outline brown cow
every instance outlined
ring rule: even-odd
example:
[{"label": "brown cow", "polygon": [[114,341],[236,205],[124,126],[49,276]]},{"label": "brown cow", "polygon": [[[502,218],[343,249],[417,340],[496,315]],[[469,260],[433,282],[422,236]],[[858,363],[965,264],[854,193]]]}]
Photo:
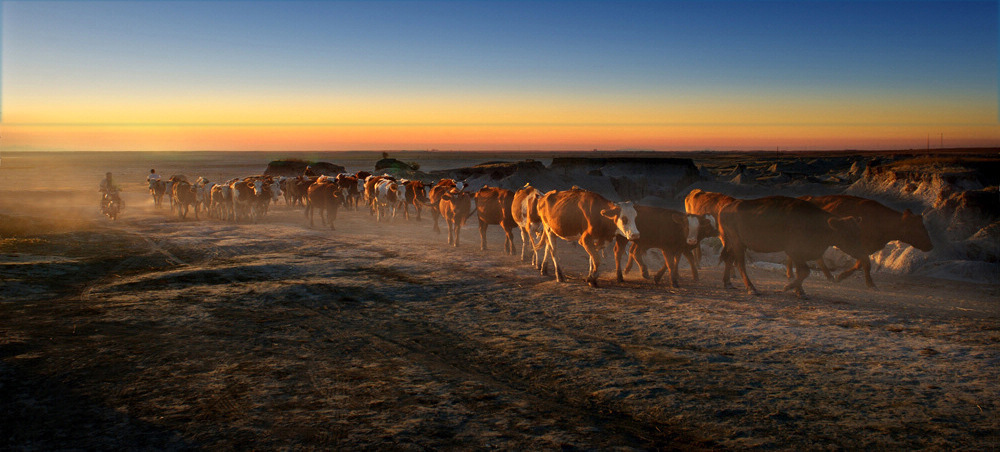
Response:
[{"label": "brown cow", "polygon": [[448,226],[448,244],[459,247],[459,234],[461,228],[472,214],[472,195],[453,187],[447,192],[442,195],[438,203],[438,209],[440,214],[445,220]]},{"label": "brown cow", "polygon": [[596,287],[600,262],[601,249],[619,233],[631,240],[639,240],[640,234],[635,225],[636,210],[631,202],[614,203],[596,193],[578,188],[564,191],[553,190],[545,194],[538,202],[538,212],[543,224],[545,251],[542,261],[541,273],[546,275],[546,265],[550,255],[555,269],[557,282],[566,280],[557,261],[556,237],[569,241],[577,241],[586,251],[589,256],[590,268],[586,280],[592,287]]},{"label": "brown cow", "polygon": [[[659,283],[665,271],[670,270],[671,283],[672,287],[678,287],[678,265],[680,255],[688,255],[694,281],[698,281],[698,272],[690,257],[691,251],[698,246],[701,239],[719,235],[715,224],[705,215],[693,215],[669,209],[636,205],[636,226],[640,235],[640,239],[633,241],[625,271],[629,272],[633,259],[639,266],[645,279],[649,277],[647,269],[642,259],[647,250],[654,248],[661,250],[665,264],[655,275],[654,282]],[[615,255],[617,280],[622,282],[621,258],[628,240],[617,234],[614,251]]]},{"label": "brown cow", "polygon": [[737,200],[722,208],[719,220],[723,245],[721,257],[726,264],[723,277],[723,287],[732,288],[729,278],[734,264],[739,270],[748,293],[756,296],[758,292],[747,276],[745,254],[747,249],[762,252],[785,252],[796,266],[796,279],[788,283],[783,290],[793,290],[801,298],[805,296],[802,283],[810,272],[807,261],[818,259],[828,246],[848,246],[858,241],[861,233],[858,220],[852,217],[844,218],[837,217],[809,202],[794,198],[779,196],[772,196],[750,200]]},{"label": "brown cow", "polygon": [[171,179],[172,183],[172,197],[173,203],[177,208],[177,213],[180,218],[186,218],[189,206],[193,206],[196,220],[198,219],[198,210],[197,193],[195,188],[190,183],[185,180],[177,179]]},{"label": "brown cow", "polygon": [[441,179],[432,187],[428,196],[428,200],[425,204],[433,208],[431,210],[433,221],[433,228],[436,233],[440,233],[440,229],[438,225],[438,219],[440,214],[439,203],[443,196],[453,188],[457,189],[460,192],[464,190],[465,186],[464,182],[457,182],[452,179]]},{"label": "brown cow", "polygon": [[512,201],[512,217],[520,229],[522,241],[521,260],[526,261],[526,251],[530,245],[532,252],[532,259],[531,263],[536,269],[540,269],[541,265],[537,251],[536,242],[541,240],[542,226],[541,219],[538,215],[537,202],[543,195],[540,191],[534,188],[528,183],[516,192]]},{"label": "brown cow", "polygon": [[[798,198],[810,202],[838,217],[854,216],[860,220],[861,234],[858,242],[850,249],[841,249],[856,259],[855,265],[834,278],[822,258],[818,260],[819,266],[828,279],[838,282],[849,276],[859,269],[862,269],[867,287],[877,289],[870,275],[871,267],[870,254],[882,250],[889,241],[897,240],[907,243],[924,252],[930,251],[933,246],[921,215],[914,214],[908,209],[901,213],[873,200],[849,195],[830,195],[826,196],[802,196]],[[791,266],[788,262],[786,272],[791,278]]]},{"label": "brown cow", "polygon": [[345,207],[351,208],[357,210],[363,188],[363,185],[359,184],[359,180],[356,176],[343,174],[338,174],[336,177],[336,181],[343,194],[345,195],[343,203],[344,202]]},{"label": "brown cow", "polygon": [[416,213],[416,219],[420,222],[422,207],[429,202],[428,193],[430,187],[423,182],[418,180],[408,180],[403,183],[406,188],[406,197],[404,207],[404,215],[405,219],[409,220],[409,210],[408,206],[413,206]]},{"label": "brown cow", "polygon": [[[685,211],[690,214],[701,215],[710,215],[718,228],[718,221],[720,212],[723,207],[737,199],[721,193],[707,192],[700,189],[693,189],[684,199]],[[700,247],[696,247],[693,251],[694,262],[690,262],[694,266],[699,265],[702,257]]]},{"label": "brown cow", "polygon": [[484,186],[475,194],[476,208],[481,239],[481,250],[487,250],[486,235],[489,224],[499,225],[505,234],[504,252],[513,256],[513,230],[517,225],[512,216],[512,208],[514,193],[509,190],[497,187]]},{"label": "brown cow", "polygon": [[311,184],[307,190],[308,203],[305,210],[305,214],[309,219],[310,228],[314,227],[314,214],[316,210],[320,211],[321,221],[326,224],[329,224],[331,230],[335,230],[334,223],[339,208],[343,203],[342,190],[338,184],[331,180],[327,180]]}]

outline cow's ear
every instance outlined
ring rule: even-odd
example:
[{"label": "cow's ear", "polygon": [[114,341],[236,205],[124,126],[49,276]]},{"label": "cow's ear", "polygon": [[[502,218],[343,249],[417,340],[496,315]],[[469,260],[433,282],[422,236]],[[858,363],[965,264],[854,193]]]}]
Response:
[{"label": "cow's ear", "polygon": [[672,220],[677,224],[682,225],[686,224],[686,215],[677,213],[675,213],[671,215]]},{"label": "cow's ear", "polygon": [[615,207],[601,210],[601,215],[609,219],[615,219],[619,215],[621,211],[620,207]]}]

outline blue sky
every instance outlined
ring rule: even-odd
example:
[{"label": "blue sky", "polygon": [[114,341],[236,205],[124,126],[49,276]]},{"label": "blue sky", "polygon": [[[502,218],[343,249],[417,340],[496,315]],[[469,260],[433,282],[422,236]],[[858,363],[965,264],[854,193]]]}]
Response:
[{"label": "blue sky", "polygon": [[346,1],[280,2],[256,1],[47,2],[3,1],[3,121],[11,125],[116,123],[187,124],[239,122],[270,123],[454,124],[696,124],[909,125],[940,126],[997,124],[998,2],[921,1],[679,2]]}]

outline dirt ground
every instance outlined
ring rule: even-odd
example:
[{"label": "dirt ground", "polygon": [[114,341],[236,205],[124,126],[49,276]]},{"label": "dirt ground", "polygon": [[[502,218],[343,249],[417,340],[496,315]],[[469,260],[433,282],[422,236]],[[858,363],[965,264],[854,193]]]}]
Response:
[{"label": "dirt ground", "polygon": [[475,221],[464,229],[457,250],[432,231],[430,220],[378,224],[365,212],[341,211],[334,230],[309,227],[299,210],[278,206],[259,224],[232,224],[215,220],[181,221],[141,199],[131,201],[122,219],[114,223],[95,216],[91,207],[59,211],[6,206],[0,214],[0,407],[0,448],[20,450],[87,449],[252,449],[505,450],[910,449],[996,450],[1000,437],[1000,287],[875,273],[881,291],[867,290],[859,275],[835,286],[816,272],[805,283],[807,301],[780,291],[786,280],[781,272],[754,267],[751,277],[764,294],[760,298],[721,288],[721,269],[707,256],[697,283],[685,267],[678,290],[644,280],[634,270],[622,284],[614,281],[610,247],[597,290],[583,283],[587,255],[575,244],[560,247],[570,282],[558,283],[502,251],[502,234],[492,226],[487,251],[480,251]]}]

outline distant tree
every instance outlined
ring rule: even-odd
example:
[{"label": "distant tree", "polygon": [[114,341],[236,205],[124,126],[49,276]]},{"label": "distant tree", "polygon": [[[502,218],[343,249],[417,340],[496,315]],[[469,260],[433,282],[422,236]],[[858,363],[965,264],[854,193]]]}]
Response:
[{"label": "distant tree", "polygon": [[383,152],[382,155],[383,159],[388,159],[389,157],[389,156],[387,152]]}]

